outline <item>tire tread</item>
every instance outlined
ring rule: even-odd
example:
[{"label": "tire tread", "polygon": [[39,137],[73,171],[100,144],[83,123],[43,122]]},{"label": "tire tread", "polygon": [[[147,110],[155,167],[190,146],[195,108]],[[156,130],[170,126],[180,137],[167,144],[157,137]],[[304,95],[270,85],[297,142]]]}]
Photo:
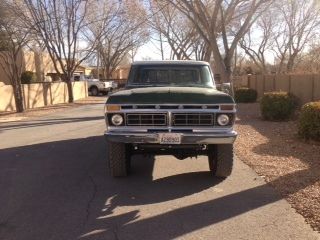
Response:
[{"label": "tire tread", "polygon": [[208,155],[209,161],[209,165],[210,169],[214,174],[216,176],[225,178],[231,175],[233,167],[234,155],[233,145],[231,144],[218,144],[220,145],[215,145],[211,147],[209,147],[209,157]]},{"label": "tire tread", "polygon": [[117,143],[107,141],[107,160],[109,168],[109,172],[112,177],[123,177],[127,176],[128,172],[128,168],[126,158],[126,148],[124,143]]}]

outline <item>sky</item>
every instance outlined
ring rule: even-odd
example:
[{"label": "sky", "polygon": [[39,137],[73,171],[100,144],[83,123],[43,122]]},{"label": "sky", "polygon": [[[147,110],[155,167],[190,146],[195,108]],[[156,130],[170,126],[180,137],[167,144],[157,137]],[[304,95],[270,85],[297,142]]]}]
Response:
[{"label": "sky", "polygon": [[[161,54],[159,49],[160,47],[158,42],[149,40],[151,41],[148,42],[139,48],[135,57],[134,56],[134,61],[153,60],[162,60],[161,58]],[[274,57],[272,53],[270,52],[266,52],[266,61],[272,64],[274,61]],[[170,53],[169,46],[165,46],[164,49],[164,51],[165,59],[169,59],[170,55]],[[241,50],[239,46],[238,48],[238,52],[244,54],[242,48]]]},{"label": "sky", "polygon": [[155,43],[151,41],[150,41],[138,49],[137,53],[134,59],[135,61],[148,60],[161,60],[161,54],[158,48],[159,47],[156,47]]}]

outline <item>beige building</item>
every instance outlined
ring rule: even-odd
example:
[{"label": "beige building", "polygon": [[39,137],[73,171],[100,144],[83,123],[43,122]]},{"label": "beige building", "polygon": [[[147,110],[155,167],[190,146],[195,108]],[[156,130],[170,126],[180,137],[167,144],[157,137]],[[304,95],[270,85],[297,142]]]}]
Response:
[{"label": "beige building", "polygon": [[[34,73],[34,77],[37,82],[54,82],[62,80],[59,74],[58,74],[50,57],[48,53],[39,51],[26,51],[21,54],[20,59],[21,64],[22,72],[29,71]],[[125,82],[128,77],[129,72],[130,68],[130,64],[127,60],[121,62],[121,66],[114,71],[112,75],[112,79],[118,80],[120,83]],[[73,74],[76,76],[83,75],[87,76],[91,76],[97,78],[98,76],[96,67],[91,67],[80,65]],[[1,66],[5,66],[5,64],[2,64],[0,58],[0,81],[6,85],[10,85],[10,80],[5,72]],[[103,69],[99,69],[100,74],[98,75],[102,76]],[[61,73],[60,64],[56,65]]]},{"label": "beige building", "polygon": [[[25,52],[20,54],[18,61],[21,65],[22,72],[27,71],[33,72],[36,76],[37,81],[42,83],[22,84],[22,93],[24,101],[24,105],[26,109],[42,107],[50,105],[59,104],[68,102],[68,91],[66,83],[61,81],[51,82],[60,79],[48,54],[44,53],[30,52]],[[6,66],[6,65],[0,62],[0,112],[8,112],[16,110],[13,88],[11,85],[10,80],[5,72],[7,70],[2,68]],[[74,98],[74,100],[85,98],[88,96],[88,88],[86,80],[81,82],[76,82],[72,83]],[[85,74],[86,68],[81,66],[76,71],[77,74]]]},{"label": "beige building", "polygon": [[[26,51],[21,54],[20,59],[21,64],[22,72],[29,71],[34,73],[36,78],[37,82],[43,82],[43,81],[47,82],[56,81],[60,80],[60,77],[56,70],[52,61],[48,53],[44,52],[30,51]],[[0,82],[10,86],[10,81],[7,75],[1,66],[5,66],[6,65],[0,62]],[[82,74],[85,75],[89,70],[84,66],[80,66],[76,69],[75,74],[78,75]],[[58,69],[61,70],[60,65],[61,64],[57,64]]]}]

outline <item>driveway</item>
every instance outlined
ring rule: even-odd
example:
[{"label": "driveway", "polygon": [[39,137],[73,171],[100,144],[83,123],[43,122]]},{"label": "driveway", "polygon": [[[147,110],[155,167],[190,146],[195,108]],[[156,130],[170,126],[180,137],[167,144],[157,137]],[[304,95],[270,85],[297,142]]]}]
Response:
[{"label": "driveway", "polygon": [[101,103],[69,109],[43,117],[0,125],[0,239],[8,240],[67,239],[112,239],[116,240],[169,239],[281,239],[320,239],[319,234],[315,233],[293,209],[270,187],[247,166],[237,158],[232,176],[223,181],[214,178],[210,175],[206,158],[202,157],[180,161],[168,156],[155,157],[137,156],[133,161],[133,173],[128,178],[114,179],[107,176],[105,143],[104,138],[103,99]]}]

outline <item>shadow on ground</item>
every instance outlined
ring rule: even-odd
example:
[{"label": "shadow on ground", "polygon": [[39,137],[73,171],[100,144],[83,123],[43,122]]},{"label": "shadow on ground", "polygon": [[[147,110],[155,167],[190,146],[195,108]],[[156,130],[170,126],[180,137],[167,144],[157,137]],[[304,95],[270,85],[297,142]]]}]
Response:
[{"label": "shadow on ground", "polygon": [[[304,142],[296,136],[297,130],[296,122],[292,121],[284,122],[263,121],[259,116],[258,104],[243,104],[239,106],[238,120],[237,120],[236,124],[241,125],[248,125],[263,136],[267,138],[267,142],[253,147],[253,152],[262,156],[287,157],[286,161],[288,161],[288,167],[290,167],[290,158],[301,160],[303,164],[305,164],[307,168],[296,172],[296,179],[292,177],[290,182],[286,181],[290,179],[284,178],[282,182],[284,186],[286,185],[292,187],[296,192],[296,188],[300,189],[301,182],[304,181],[304,185],[307,186],[311,185],[320,180],[320,163],[319,159],[320,153],[320,146],[316,146]],[[285,197],[289,195],[291,191],[287,189],[282,193]],[[249,110],[245,108],[250,108],[250,112]]]},{"label": "shadow on ground", "polygon": [[22,121],[24,120],[14,123],[9,123],[3,124],[3,126],[0,125],[0,130],[11,130],[18,129],[35,127],[44,126],[54,125],[58,124],[73,123],[91,121],[100,120],[104,120],[104,116],[100,116],[96,117],[84,117],[78,118],[80,117],[72,118],[54,118],[39,120],[37,120],[33,122],[29,120],[27,121]]},{"label": "shadow on ground", "polygon": [[[81,139],[77,139],[46,143],[0,150],[0,239],[119,239],[119,235],[124,239],[172,239],[258,208],[279,200],[281,197],[274,194],[273,190],[266,185],[260,186],[212,200],[167,211],[159,215],[141,219],[139,217],[139,210],[130,211],[119,215],[111,215],[117,207],[137,206],[148,204],[156,204],[194,194],[219,184],[220,180],[212,177],[209,172],[186,173],[153,180],[152,175],[154,164],[154,158],[139,156],[133,160],[133,175],[127,178],[114,179],[107,176],[105,158],[105,144],[102,136]],[[298,176],[294,173],[286,176],[280,180],[289,180]]]}]

